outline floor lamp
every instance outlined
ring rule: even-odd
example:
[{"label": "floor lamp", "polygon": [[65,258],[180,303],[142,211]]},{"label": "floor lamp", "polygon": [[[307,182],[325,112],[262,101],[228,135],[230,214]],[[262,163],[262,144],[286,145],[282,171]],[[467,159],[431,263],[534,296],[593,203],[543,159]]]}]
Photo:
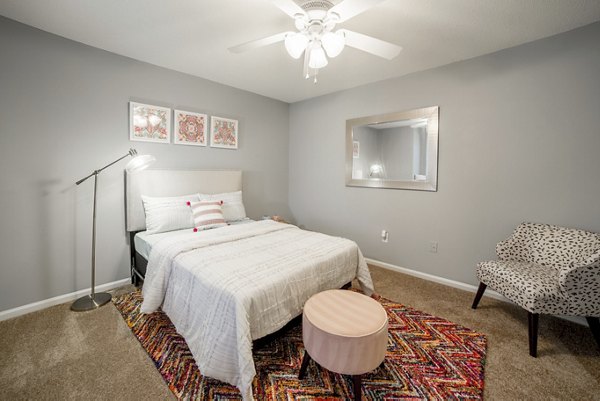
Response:
[{"label": "floor lamp", "polygon": [[128,153],[105,166],[93,172],[75,183],[79,185],[88,179],[94,177],[93,214],[92,239],[91,274],[91,294],[82,297],[76,300],[71,306],[72,311],[87,311],[95,309],[108,303],[111,299],[111,294],[103,292],[99,293],[95,293],[95,268],[96,260],[95,256],[96,240],[96,203],[97,181],[98,174],[105,169],[130,156],[134,158],[126,165],[126,170],[131,173],[132,172],[140,171],[146,168],[156,160],[154,156],[148,155],[138,155],[136,150],[131,148]]}]

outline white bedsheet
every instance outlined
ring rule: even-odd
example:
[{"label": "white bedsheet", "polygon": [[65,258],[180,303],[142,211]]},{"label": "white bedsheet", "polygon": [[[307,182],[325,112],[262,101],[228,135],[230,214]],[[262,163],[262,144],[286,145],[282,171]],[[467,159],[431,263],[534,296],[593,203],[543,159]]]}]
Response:
[{"label": "white bedsheet", "polygon": [[239,388],[245,400],[252,400],[252,380],[256,372],[252,356],[252,340],[274,332],[301,313],[304,303],[314,294],[327,289],[337,288],[357,277],[364,292],[370,295],[373,291],[373,284],[365,261],[356,244],[350,240],[302,230],[294,226],[267,220],[165,238],[154,244],[150,257],[143,289],[144,300],[141,309],[144,314],[156,311],[161,305],[179,332],[185,339],[202,374],[233,384]]},{"label": "white bedsheet", "polygon": [[[188,228],[186,229],[178,230],[153,234],[149,234],[145,231],[137,233],[134,237],[135,250],[148,261],[152,247],[154,244],[163,239],[169,237],[177,237],[184,238],[194,232],[192,228]],[[230,225],[235,225],[248,223],[253,221],[252,219],[246,218],[242,220],[229,222]]]}]

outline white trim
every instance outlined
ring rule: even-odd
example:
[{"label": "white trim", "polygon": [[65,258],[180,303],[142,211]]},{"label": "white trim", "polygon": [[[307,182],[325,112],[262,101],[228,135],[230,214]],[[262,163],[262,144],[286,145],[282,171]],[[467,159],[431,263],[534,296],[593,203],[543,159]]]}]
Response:
[{"label": "white trim", "polygon": [[[367,263],[376,266],[390,270],[395,271],[415,277],[445,285],[451,287],[474,293],[477,291],[478,287],[473,285],[454,280],[449,279],[418,271],[398,266],[370,258],[365,258]],[[486,289],[484,296],[510,303],[514,303],[499,293],[490,289]],[[581,325],[588,326],[585,318],[574,316],[564,316],[554,315],[558,317]]]},{"label": "white trim", "polygon": [[[91,293],[91,288],[87,288],[70,293],[43,300],[0,312],[0,321],[23,315],[44,309],[49,307],[68,302],[73,301],[84,295]],[[96,286],[96,292],[107,291],[131,283],[130,278],[120,280]]]},{"label": "white trim", "polygon": [[[368,264],[370,264],[390,270],[397,271],[401,273],[448,286],[471,292],[477,292],[477,287],[473,285],[449,279],[418,271],[398,266],[370,258],[365,258]],[[484,294],[485,296],[507,302],[511,302],[501,294],[489,289]]]}]

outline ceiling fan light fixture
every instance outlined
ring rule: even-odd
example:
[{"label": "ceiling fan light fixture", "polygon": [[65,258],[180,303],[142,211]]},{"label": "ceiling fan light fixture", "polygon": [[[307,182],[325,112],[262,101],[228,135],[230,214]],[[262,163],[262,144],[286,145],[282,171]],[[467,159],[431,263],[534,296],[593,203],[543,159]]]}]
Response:
[{"label": "ceiling fan light fixture", "polygon": [[288,53],[292,58],[297,59],[299,58],[307,47],[310,40],[304,34],[300,33],[291,33],[285,36],[285,47]]},{"label": "ceiling fan light fixture", "polygon": [[309,60],[309,67],[313,69],[319,69],[327,66],[328,62],[327,58],[323,49],[320,45],[317,45],[312,47],[310,51]]},{"label": "ceiling fan light fixture", "polygon": [[323,23],[324,28],[328,31],[332,31],[335,26],[339,21],[340,20],[340,16],[336,13],[328,13],[328,14]]},{"label": "ceiling fan light fixture", "polygon": [[[345,29],[339,29],[335,30],[337,25],[350,19],[386,0],[269,0],[278,8],[294,20],[294,24],[297,30],[293,32],[283,32],[260,39],[253,40],[236,46],[230,47],[229,51],[236,54],[277,43],[284,42],[286,50],[293,59],[298,59],[303,56],[303,75],[307,78],[316,76],[320,69],[328,66],[328,59],[336,57],[348,46],[388,60],[394,59],[402,49],[400,46],[357,32]],[[142,123],[151,124],[149,120],[145,119]]]},{"label": "ceiling fan light fixture", "polygon": [[323,47],[329,57],[333,58],[339,55],[343,51],[345,44],[345,37],[342,31],[337,31],[336,33],[328,32],[324,34],[321,40]]},{"label": "ceiling fan light fixture", "polygon": [[341,20],[340,16],[338,13],[329,11],[328,14],[328,18],[326,18],[330,21],[337,23]]},{"label": "ceiling fan light fixture", "polygon": [[297,14],[294,16],[295,22],[295,26],[299,31],[303,31],[307,26],[306,15],[304,14]]}]

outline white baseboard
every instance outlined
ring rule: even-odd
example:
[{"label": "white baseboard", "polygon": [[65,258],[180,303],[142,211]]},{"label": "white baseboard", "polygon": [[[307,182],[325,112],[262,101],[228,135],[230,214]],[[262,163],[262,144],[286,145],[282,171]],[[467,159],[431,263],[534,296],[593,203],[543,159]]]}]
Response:
[{"label": "white baseboard", "polygon": [[[405,274],[419,278],[470,292],[476,292],[478,288],[473,285],[449,279],[418,271],[398,266],[392,264],[369,258],[365,258],[368,264],[399,272]],[[512,302],[500,294],[488,288],[484,294],[485,296],[507,302]]]},{"label": "white baseboard", "polygon": [[[475,293],[479,287],[473,285],[457,281],[410,269],[398,266],[392,264],[369,258],[365,258],[368,264],[405,274],[451,287]],[[490,289],[486,289],[484,296],[510,303],[513,302],[499,293]],[[584,317],[568,316],[556,316],[558,317],[581,325],[588,326],[587,322]]]},{"label": "white baseboard", "polygon": [[[32,303],[0,312],[0,321],[6,320],[12,318],[60,304],[75,300],[91,292],[91,287],[74,292],[58,296],[48,299]],[[131,282],[130,278],[120,280],[96,286],[96,292],[101,292],[106,291],[123,286]]]}]

